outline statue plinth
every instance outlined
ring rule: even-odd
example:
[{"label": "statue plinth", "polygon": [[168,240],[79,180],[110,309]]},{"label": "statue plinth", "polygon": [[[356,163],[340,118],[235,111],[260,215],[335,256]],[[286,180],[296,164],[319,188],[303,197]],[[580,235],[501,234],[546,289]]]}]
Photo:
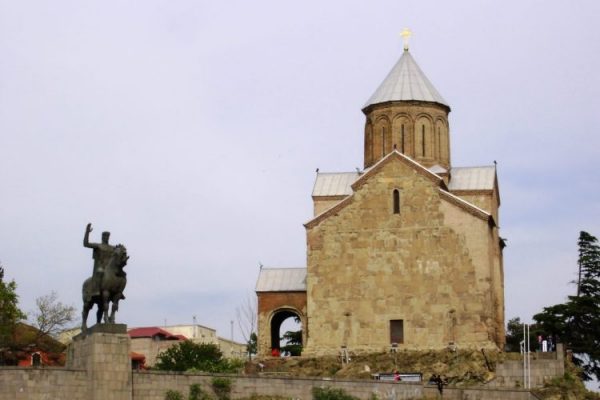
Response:
[{"label": "statue plinth", "polygon": [[72,342],[69,346],[67,356],[67,368],[86,370],[88,375],[89,389],[87,398],[94,400],[104,400],[108,399],[119,400],[131,400],[131,362],[129,354],[130,350],[130,339],[127,333],[127,326],[123,324],[97,324],[86,331],[74,337]]},{"label": "statue plinth", "polygon": [[125,324],[100,323],[88,328],[85,332],[82,332],[77,335],[73,337],[73,340],[80,340],[87,336],[91,335],[95,333],[123,334],[127,334],[127,325]]}]

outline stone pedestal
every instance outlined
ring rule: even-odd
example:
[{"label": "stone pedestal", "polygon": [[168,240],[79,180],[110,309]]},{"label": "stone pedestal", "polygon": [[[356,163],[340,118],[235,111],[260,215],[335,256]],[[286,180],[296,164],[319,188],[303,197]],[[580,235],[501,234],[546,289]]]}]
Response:
[{"label": "stone pedestal", "polygon": [[67,357],[67,368],[82,369],[87,370],[88,380],[88,399],[93,400],[131,400],[132,387],[131,372],[131,363],[129,355],[130,343],[126,325],[122,324],[98,324],[88,329],[85,334],[76,335],[69,347]]}]

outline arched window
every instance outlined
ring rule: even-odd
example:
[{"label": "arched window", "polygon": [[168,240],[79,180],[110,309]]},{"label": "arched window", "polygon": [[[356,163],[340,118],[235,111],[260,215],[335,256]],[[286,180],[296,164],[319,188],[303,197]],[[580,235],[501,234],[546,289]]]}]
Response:
[{"label": "arched window", "polygon": [[401,128],[400,142],[401,144],[401,151],[404,155],[405,151],[405,144],[404,146],[405,138],[405,125],[403,124],[402,123]]},{"label": "arched window", "polygon": [[421,136],[422,152],[421,154],[424,158],[425,154],[425,140],[426,142],[425,133],[425,126],[423,123],[422,127]]},{"label": "arched window", "polygon": [[396,214],[400,214],[400,194],[398,189],[394,189],[393,194],[393,213]]},{"label": "arched window", "polygon": [[373,163],[374,156],[373,153],[374,153],[373,148],[373,129],[371,125],[372,124],[368,124],[366,128],[365,141],[365,164],[370,165]]},{"label": "arched window", "polygon": [[381,153],[382,159],[386,154],[385,150],[386,146],[385,128],[386,127],[382,127],[381,135],[382,139],[381,138],[382,147],[381,152],[382,150],[382,155]]}]

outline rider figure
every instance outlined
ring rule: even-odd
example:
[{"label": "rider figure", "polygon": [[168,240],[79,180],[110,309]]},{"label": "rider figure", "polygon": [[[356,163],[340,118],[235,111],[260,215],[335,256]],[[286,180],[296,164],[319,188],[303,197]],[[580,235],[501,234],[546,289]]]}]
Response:
[{"label": "rider figure", "polygon": [[94,263],[92,281],[93,292],[92,296],[100,295],[101,285],[105,270],[108,265],[115,250],[115,246],[110,245],[109,243],[110,232],[102,232],[102,243],[89,243],[89,235],[92,230],[91,223],[88,223],[86,229],[83,241],[83,247],[93,248],[93,255]]}]

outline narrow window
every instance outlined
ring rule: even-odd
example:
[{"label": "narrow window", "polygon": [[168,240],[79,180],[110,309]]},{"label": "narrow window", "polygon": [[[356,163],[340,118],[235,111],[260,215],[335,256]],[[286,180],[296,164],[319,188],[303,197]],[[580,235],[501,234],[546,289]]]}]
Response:
[{"label": "narrow window", "polygon": [[396,214],[400,214],[400,194],[398,189],[394,189],[393,194],[393,213]]},{"label": "narrow window", "polygon": [[382,157],[386,156],[385,155],[385,127],[382,127],[382,134],[381,132],[382,138]]},{"label": "narrow window", "polygon": [[400,139],[401,143],[401,151],[404,155],[405,150],[404,145],[404,139],[405,135],[404,128],[404,124],[402,124],[401,127],[401,135]]},{"label": "narrow window", "polygon": [[438,125],[437,140],[437,155],[441,160],[441,135],[440,128]]},{"label": "narrow window", "polygon": [[390,320],[390,343],[392,344],[396,343],[397,344],[401,344],[404,342],[403,327],[403,320]]},{"label": "narrow window", "polygon": [[421,139],[422,149],[422,156],[425,156],[425,125],[422,125]]}]

